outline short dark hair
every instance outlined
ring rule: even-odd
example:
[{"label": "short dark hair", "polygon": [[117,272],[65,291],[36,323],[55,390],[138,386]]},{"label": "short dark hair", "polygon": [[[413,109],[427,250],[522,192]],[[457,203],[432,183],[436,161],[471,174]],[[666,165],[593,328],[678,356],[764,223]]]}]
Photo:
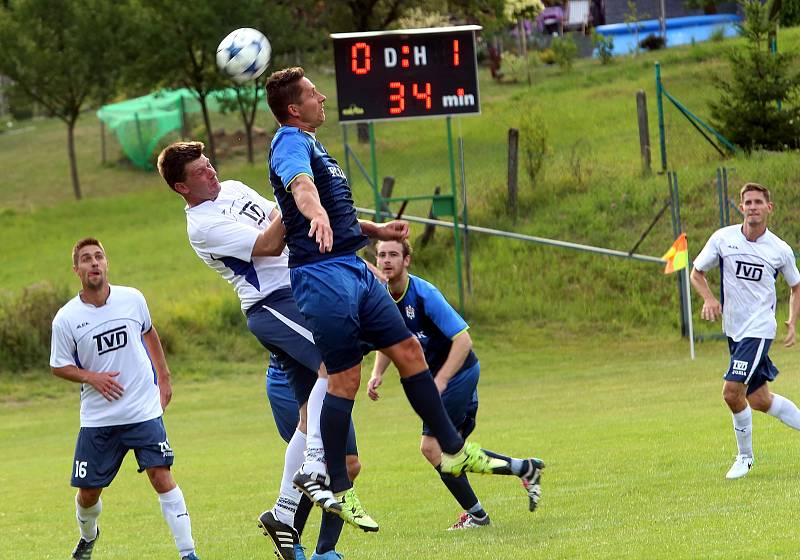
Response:
[{"label": "short dark hair", "polygon": [[299,102],[302,91],[299,81],[305,76],[303,67],[292,67],[277,71],[270,75],[265,85],[268,105],[278,122],[282,124],[289,118],[288,105]]},{"label": "short dark hair", "polygon": [[740,191],[740,201],[742,201],[745,193],[747,192],[754,191],[761,192],[764,196],[767,203],[771,202],[770,201],[770,192],[767,188],[762,185],[757,183],[749,182],[742,187]]},{"label": "short dark hair", "polygon": [[186,177],[185,172],[185,165],[192,162],[203,156],[204,144],[198,141],[181,141],[169,145],[158,155],[157,165],[159,173],[173,191],[176,183],[185,181]]},{"label": "short dark hair", "polygon": [[72,256],[73,266],[77,267],[78,263],[78,256],[81,249],[85,247],[94,245],[99,247],[105,255],[105,250],[102,244],[98,239],[91,237],[86,237],[76,242],[73,248],[72,252]]}]

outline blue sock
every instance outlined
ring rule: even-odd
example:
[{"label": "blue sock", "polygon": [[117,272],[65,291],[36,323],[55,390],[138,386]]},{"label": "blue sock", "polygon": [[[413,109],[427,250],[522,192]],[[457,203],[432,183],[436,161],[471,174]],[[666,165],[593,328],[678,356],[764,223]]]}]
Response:
[{"label": "blue sock", "polygon": [[438,441],[443,452],[450,454],[458,453],[464,447],[464,441],[456,430],[446,412],[440,396],[429,370],[407,377],[402,377],[401,381],[408,400],[414,410],[418,415],[429,427]]},{"label": "blue sock", "polygon": [[335,493],[347,490],[352,486],[347,473],[346,460],[346,444],[351,421],[352,409],[355,401],[327,393],[324,398],[320,416],[320,423],[321,433],[331,485],[330,489]]},{"label": "blue sock", "polygon": [[321,555],[329,551],[334,550],[342,530],[344,522],[339,516],[330,512],[323,512],[320,528],[319,536],[316,547],[316,553]]},{"label": "blue sock", "polygon": [[[438,473],[442,481],[459,504],[465,511],[472,513],[479,518],[483,517],[485,513],[481,507],[465,473],[458,477],[448,473]],[[476,511],[472,511],[477,506]]]}]

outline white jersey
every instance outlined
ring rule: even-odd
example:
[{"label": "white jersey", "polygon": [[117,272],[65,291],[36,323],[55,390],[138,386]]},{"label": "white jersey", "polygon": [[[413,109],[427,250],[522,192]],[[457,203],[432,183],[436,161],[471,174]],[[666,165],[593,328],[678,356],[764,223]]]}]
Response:
[{"label": "white jersey", "polygon": [[53,369],[72,365],[92,372],[120,372],[115,379],[123,388],[122,398],[109,402],[89,384],[81,384],[81,401],[80,418],[82,427],[101,427],[143,422],[163,415],[157,378],[141,337],[153,327],[144,295],[134,288],[112,285],[106,303],[99,307],[83,302],[79,296],[74,297],[58,311],[53,321],[50,364]]},{"label": "white jersey", "polygon": [[287,249],[278,257],[252,257],[252,250],[258,236],[270,223],[269,215],[276,205],[239,181],[228,180],[221,183],[220,193],[215,200],[209,200],[193,207],[186,207],[187,229],[190,243],[197,254],[207,265],[221,274],[235,289],[241,301],[243,312],[277,289],[290,286]]},{"label": "white jersey", "polygon": [[716,266],[721,266],[723,318],[723,330],[727,336],[738,342],[745,337],[775,339],[777,325],[775,317],[776,295],[776,279],[779,271],[791,287],[800,283],[800,277],[793,252],[788,244],[768,230],[753,243],[744,236],[741,224],[719,229],[711,236],[703,249],[694,261],[694,268],[704,272]]}]

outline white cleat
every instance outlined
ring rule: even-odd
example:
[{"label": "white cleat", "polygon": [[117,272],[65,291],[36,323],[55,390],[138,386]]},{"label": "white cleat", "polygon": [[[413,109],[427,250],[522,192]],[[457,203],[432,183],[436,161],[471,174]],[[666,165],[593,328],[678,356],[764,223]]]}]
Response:
[{"label": "white cleat", "polygon": [[733,464],[726,475],[726,479],[737,479],[743,477],[748,474],[753,465],[754,461],[753,456],[737,455]]}]

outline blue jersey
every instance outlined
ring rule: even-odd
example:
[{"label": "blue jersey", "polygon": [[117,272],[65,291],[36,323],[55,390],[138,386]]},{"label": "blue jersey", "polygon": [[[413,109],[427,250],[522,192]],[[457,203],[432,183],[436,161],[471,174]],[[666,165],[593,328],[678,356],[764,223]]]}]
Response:
[{"label": "blue jersey", "polygon": [[[294,127],[281,126],[273,137],[268,161],[270,181],[282,213],[283,222],[286,229],[286,239],[290,254],[288,264],[289,268],[324,260],[331,257],[352,254],[367,244],[368,239],[362,232],[357,217],[350,188],[345,175],[335,159],[330,156],[320,142],[311,134]],[[297,208],[290,187],[293,180],[304,174],[312,178],[320,197],[320,201],[328,215],[333,233],[333,247],[330,253],[320,253],[318,244],[313,237],[308,237],[310,222]]]},{"label": "blue jersey", "polygon": [[[409,274],[407,287],[400,299],[395,301],[409,330],[414,334],[421,343],[427,363],[434,377],[445,362],[452,346],[452,338],[469,328],[463,318],[458,314],[434,285],[418,277]],[[477,364],[477,358],[471,350],[457,374]]]}]

